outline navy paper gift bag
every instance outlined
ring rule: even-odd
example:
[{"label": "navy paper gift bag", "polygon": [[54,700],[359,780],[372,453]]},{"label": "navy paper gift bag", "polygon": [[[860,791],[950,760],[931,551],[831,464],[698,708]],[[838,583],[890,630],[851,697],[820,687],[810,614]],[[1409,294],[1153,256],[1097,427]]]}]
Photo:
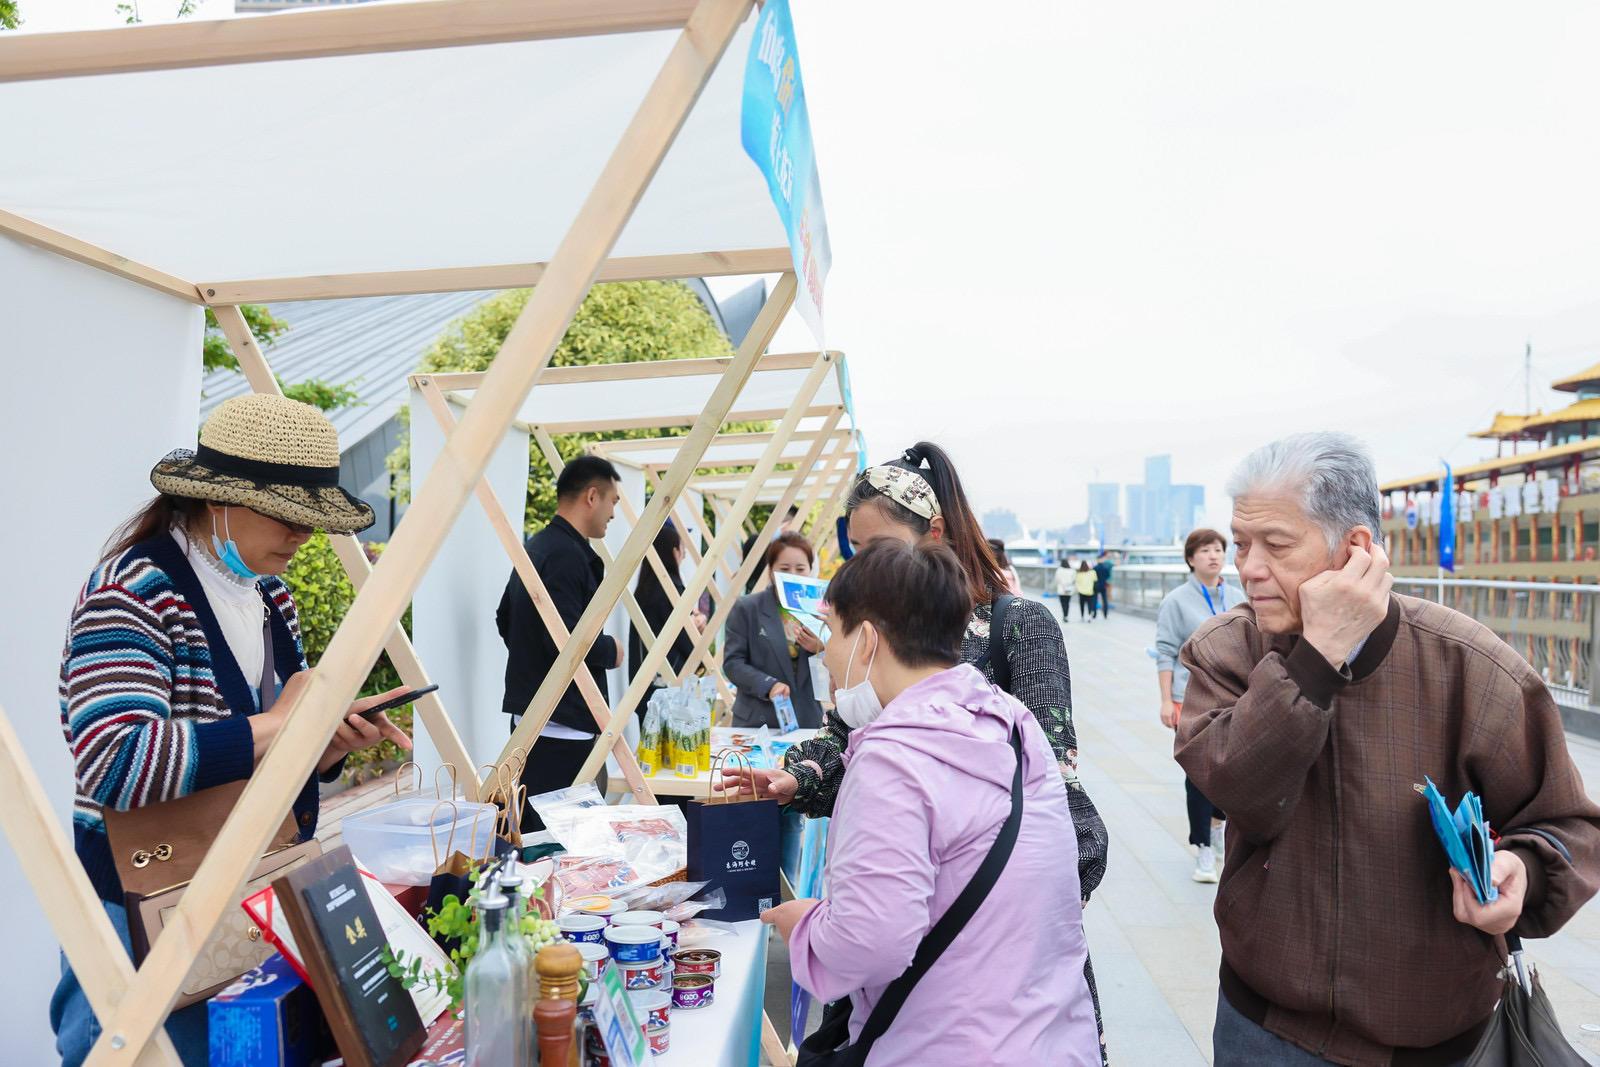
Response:
[{"label": "navy paper gift bag", "polygon": [[714,793],[711,799],[690,799],[686,812],[688,837],[687,880],[710,882],[702,897],[721,889],[727,897],[723,909],[703,911],[699,917],[724,921],[740,921],[758,918],[761,912],[779,903],[781,848],[781,819],[778,801],[756,799],[748,794],[739,799]]}]

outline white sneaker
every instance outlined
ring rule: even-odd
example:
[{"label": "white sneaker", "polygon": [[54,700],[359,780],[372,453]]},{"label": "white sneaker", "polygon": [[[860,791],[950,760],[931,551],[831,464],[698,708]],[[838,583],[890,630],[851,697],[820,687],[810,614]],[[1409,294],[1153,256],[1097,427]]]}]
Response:
[{"label": "white sneaker", "polygon": [[1218,883],[1218,875],[1215,862],[1215,856],[1212,845],[1198,846],[1197,862],[1192,877],[1194,881],[1202,883]]},{"label": "white sneaker", "polygon": [[1213,823],[1211,829],[1212,849],[1214,854],[1217,858],[1225,861],[1225,822]]}]

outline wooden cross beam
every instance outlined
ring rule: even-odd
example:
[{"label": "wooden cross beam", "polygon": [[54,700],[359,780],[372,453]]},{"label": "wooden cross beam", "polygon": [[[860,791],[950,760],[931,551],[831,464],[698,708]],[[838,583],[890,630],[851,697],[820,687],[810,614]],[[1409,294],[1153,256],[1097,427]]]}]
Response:
[{"label": "wooden cross beam", "polygon": [[[719,530],[704,560],[686,584],[685,595],[661,628],[656,643],[647,656],[622,700],[632,707],[642,696],[650,675],[664,658],[668,647],[687,619],[690,608],[710,579],[715,559],[727,550],[739,527],[730,523]],[[791,408],[774,432],[774,439],[751,475],[751,484],[733,505],[735,514],[750,509],[760,482],[766,478],[781,456],[788,437],[797,428],[803,410],[811,401],[835,361],[835,352],[818,353],[815,364],[800,386]],[[712,635],[721,630],[721,621],[715,620],[701,634],[684,668],[686,674],[698,666]],[[602,759],[609,740],[601,736],[577,780],[582,781],[598,771],[597,755]],[[684,454],[678,458],[691,468],[699,456]],[[681,486],[664,485],[652,502],[668,491],[676,493]],[[734,602],[729,599],[718,611],[718,617],[725,617]],[[820,452],[821,440],[814,447]]]},{"label": "wooden cross beam", "polygon": [[[565,646],[570,636],[566,626],[550,599],[547,589],[530,558],[525,545],[487,480],[480,479],[475,488],[475,494],[489,522],[555,646],[559,649]],[[580,661],[574,679],[580,694],[599,728],[603,730],[611,719],[611,712],[587,664]],[[457,421],[443,393],[425,377],[418,377],[418,389],[433,416],[447,435],[456,427]],[[619,766],[635,795],[655,800],[632,754],[625,746],[618,753]]]},{"label": "wooden cross beam", "polygon": [[[560,652],[545,679],[530,702],[526,714],[505,746],[503,756],[519,745],[525,745],[542,730],[580,660],[597,637],[632,572],[652,542],[654,530],[663,522],[678,493],[682,490],[701,454],[726,418],[794,300],[797,281],[792,273],[781,276],[732,362],[687,436],[682,453],[646,506],[637,525],[617,554],[615,568],[607,574],[572,632],[572,641]],[[649,655],[639,669],[646,682],[660,666]],[[607,749],[615,741],[601,734]],[[626,695],[619,706],[633,706]],[[630,699],[636,704],[640,694],[633,691]],[[598,770],[598,763],[588,776],[593,779]]]},{"label": "wooden cross beam", "polygon": [[[749,580],[772,538],[781,526],[786,510],[792,503],[816,464],[826,443],[826,436],[816,440],[807,456],[796,470],[781,498],[774,506],[768,518],[735,575],[735,584],[740,587]],[[759,471],[735,503],[734,511],[737,516],[741,507],[748,512],[760,488],[759,482],[766,475]],[[694,668],[705,655],[707,644],[703,634],[691,652],[685,666],[686,671]],[[708,627],[708,633],[721,630],[734,605],[729,601],[720,608]],[[843,407],[836,407],[829,417],[827,429],[831,432],[845,413]]]}]

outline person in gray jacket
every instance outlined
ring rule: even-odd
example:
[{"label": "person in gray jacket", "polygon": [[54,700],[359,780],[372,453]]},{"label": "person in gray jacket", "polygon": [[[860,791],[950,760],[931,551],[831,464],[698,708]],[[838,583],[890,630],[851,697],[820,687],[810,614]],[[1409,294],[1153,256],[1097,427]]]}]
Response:
[{"label": "person in gray jacket", "polygon": [[811,656],[820,654],[823,644],[808,630],[781,614],[772,575],[779,572],[810,576],[814,565],[814,552],[808,540],[796,532],[784,532],[774,539],[764,557],[769,580],[767,587],[744,596],[734,606],[726,626],[725,673],[739,691],[731,713],[734,727],[779,727],[774,697],[785,694],[792,700],[799,726],[814,729],[822,725],[822,710],[814,693],[811,672]]},{"label": "person in gray jacket", "polygon": [[[1156,649],[1161,700],[1161,722],[1168,728],[1177,730],[1189,673],[1179,660],[1179,652],[1191,635],[1210,618],[1245,603],[1248,598],[1238,586],[1226,583],[1220,576],[1226,561],[1227,541],[1217,530],[1201,528],[1190,533],[1185,544],[1185,561],[1192,573],[1187,581],[1164,598],[1158,614]],[[1197,882],[1216,883],[1218,879],[1216,857],[1222,853],[1224,816],[1187,777],[1185,782],[1189,827],[1189,843],[1196,848],[1196,867],[1192,876]]]}]

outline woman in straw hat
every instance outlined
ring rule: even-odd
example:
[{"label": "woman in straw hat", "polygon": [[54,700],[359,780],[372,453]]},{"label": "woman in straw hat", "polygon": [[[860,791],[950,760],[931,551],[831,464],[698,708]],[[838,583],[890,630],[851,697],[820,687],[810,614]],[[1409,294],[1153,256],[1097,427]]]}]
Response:
[{"label": "woman in straw hat", "polygon": [[[206,420],[196,450],[180,449],[160,460],[150,477],[159,494],[111,537],[102,560],[83,587],[73,611],[60,673],[61,718],[75,765],[74,835],[76,852],[125,945],[129,943],[127,917],[101,811],[147,806],[248,777],[282,728],[293,696],[309,678],[293,601],[281,575],[315,529],[354,534],[374,523],[372,508],[338,487],[339,455],[336,431],[319,410],[281,396],[253,395],[227,400]],[[410,749],[410,739],[380,713],[369,723],[358,714],[389,697],[387,693],[354,703],[292,805],[302,841],[313,836],[317,824],[318,782],[335,780],[348,753],[389,740]],[[64,1065],[81,1063],[100,1033],[91,1006],[63,958],[63,974],[51,1003],[51,1019]],[[185,1065],[207,1063],[206,1006],[202,1003],[172,1014],[167,1025]]]}]

